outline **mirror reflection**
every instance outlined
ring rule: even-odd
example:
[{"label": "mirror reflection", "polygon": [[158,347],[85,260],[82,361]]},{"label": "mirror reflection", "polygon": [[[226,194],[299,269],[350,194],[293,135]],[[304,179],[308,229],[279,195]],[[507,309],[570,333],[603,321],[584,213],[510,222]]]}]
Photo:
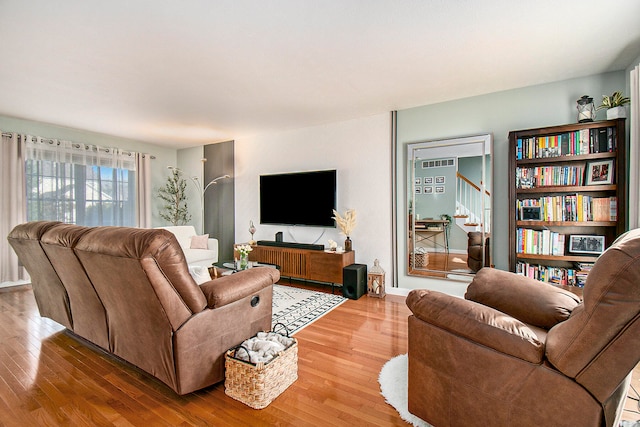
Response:
[{"label": "mirror reflection", "polygon": [[490,183],[491,151],[491,134],[408,144],[408,207],[408,242],[407,255],[409,275],[455,279],[472,275],[482,267],[491,265],[490,246],[491,220],[491,187]]}]

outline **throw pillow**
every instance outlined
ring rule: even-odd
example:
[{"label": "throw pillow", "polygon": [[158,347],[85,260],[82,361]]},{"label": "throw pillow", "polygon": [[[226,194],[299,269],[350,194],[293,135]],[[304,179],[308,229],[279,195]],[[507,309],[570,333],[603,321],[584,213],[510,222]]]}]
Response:
[{"label": "throw pillow", "polygon": [[193,236],[191,239],[190,249],[208,249],[208,240],[209,236],[210,235],[206,234],[205,235]]},{"label": "throw pillow", "polygon": [[208,281],[212,280],[209,272],[208,267],[200,266],[189,266],[189,272],[193,278],[195,282],[199,285]]}]

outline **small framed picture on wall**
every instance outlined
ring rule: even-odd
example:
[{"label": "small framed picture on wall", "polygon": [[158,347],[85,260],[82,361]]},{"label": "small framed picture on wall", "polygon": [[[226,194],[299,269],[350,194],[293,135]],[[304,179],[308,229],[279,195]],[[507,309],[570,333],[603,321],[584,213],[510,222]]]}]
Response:
[{"label": "small framed picture on wall", "polygon": [[423,189],[423,194],[432,194],[433,192],[433,187],[431,186],[425,186]]},{"label": "small framed picture on wall", "polygon": [[415,194],[422,194],[422,187],[420,186],[416,186],[415,189]]},{"label": "small framed picture on wall", "polygon": [[420,177],[416,177],[415,180],[415,185],[418,186],[422,185],[422,178]]},{"label": "small framed picture on wall", "polygon": [[424,183],[425,185],[429,185],[433,184],[433,177],[424,177]]},{"label": "small framed picture on wall", "polygon": [[436,186],[435,189],[435,193],[438,194],[444,194],[445,192],[445,186]]},{"label": "small framed picture on wall", "polygon": [[435,183],[438,184],[445,184],[445,176],[436,176],[435,179]]}]

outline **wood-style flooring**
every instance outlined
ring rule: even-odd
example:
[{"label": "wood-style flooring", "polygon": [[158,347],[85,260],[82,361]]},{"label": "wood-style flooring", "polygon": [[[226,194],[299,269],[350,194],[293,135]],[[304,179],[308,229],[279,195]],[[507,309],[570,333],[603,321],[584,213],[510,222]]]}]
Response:
[{"label": "wood-style flooring", "polygon": [[[31,288],[27,286],[0,289],[0,426],[270,426],[384,426],[407,425],[380,394],[377,378],[382,365],[391,357],[407,352],[407,317],[410,313],[402,297],[390,295],[383,299],[363,297],[357,300],[349,300],[322,318],[296,334],[299,344],[299,379],[265,409],[254,410],[226,396],[223,383],[186,396],[178,396],[162,384],[118,360],[77,341],[55,322],[39,316]],[[640,419],[638,412],[625,412],[624,419],[632,420]],[[640,373],[636,367],[633,384],[640,391]],[[638,411],[637,401],[628,398],[627,405],[630,410]],[[312,286],[313,289],[327,291],[331,288]]]},{"label": "wood-style flooring", "polygon": [[[186,396],[178,396],[167,387],[137,370],[74,339],[60,325],[39,315],[30,286],[0,290],[0,426],[193,426],[325,426],[382,426],[407,425],[381,395],[377,379],[380,369],[387,360],[407,351],[407,318],[409,311],[402,297],[390,295],[383,299],[364,297],[348,301],[296,334],[299,348],[299,379],[265,409],[254,410],[225,395],[223,383]],[[313,287],[321,291],[329,287]]]}]

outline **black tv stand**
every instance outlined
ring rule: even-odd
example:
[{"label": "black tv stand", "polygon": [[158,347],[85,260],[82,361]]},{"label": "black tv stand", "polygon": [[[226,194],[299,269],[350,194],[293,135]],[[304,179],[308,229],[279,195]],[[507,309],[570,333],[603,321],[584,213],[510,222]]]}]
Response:
[{"label": "black tv stand", "polygon": [[321,244],[315,244],[299,243],[291,242],[275,241],[261,240],[256,243],[261,246],[289,247],[298,249],[315,250],[322,251],[326,248]]}]

